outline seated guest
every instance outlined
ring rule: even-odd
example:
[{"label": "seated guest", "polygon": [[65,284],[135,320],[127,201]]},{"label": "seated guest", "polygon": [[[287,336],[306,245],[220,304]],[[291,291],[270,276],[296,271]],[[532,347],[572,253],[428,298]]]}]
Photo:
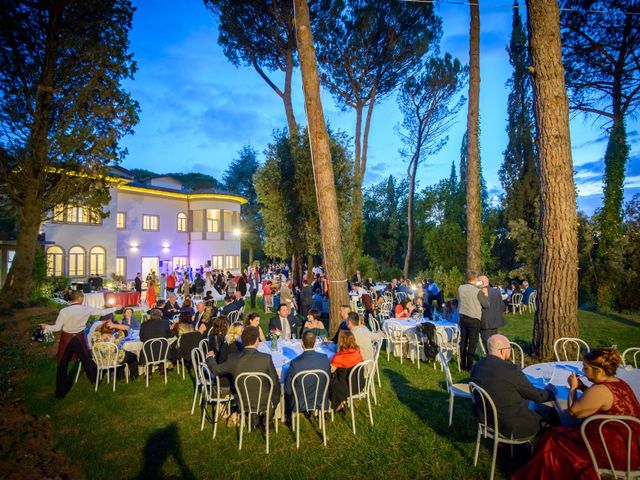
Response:
[{"label": "seated guest", "polygon": [[363,360],[360,350],[356,342],[355,336],[348,330],[340,330],[338,340],[338,350],[330,363],[331,367],[332,375],[330,387],[331,404],[335,411],[339,411],[343,409],[346,401],[349,396],[349,383],[348,378],[352,368]]},{"label": "seated guest", "polygon": [[374,355],[373,342],[381,338],[381,332],[373,332],[361,323],[359,314],[356,312],[350,312],[348,315],[348,327],[352,334],[354,335],[356,343],[359,348],[363,360],[374,360]]},{"label": "seated guest", "polygon": [[[162,312],[158,309],[152,309],[150,312],[150,316],[148,320],[142,323],[140,330],[140,341],[145,342],[152,339],[159,338],[168,338],[170,333],[170,323],[165,318],[164,320]],[[160,346],[155,344],[153,353],[156,358],[160,355]],[[140,353],[139,361],[142,362],[144,358],[143,352]],[[160,370],[162,374],[164,371],[164,366],[160,365]],[[147,351],[148,354],[151,353]]]},{"label": "seated guest", "polygon": [[523,305],[524,305],[528,304],[530,295],[535,291],[529,284],[528,280],[524,280],[522,285],[523,289],[523,297],[522,301]]},{"label": "seated guest", "polygon": [[337,344],[340,332],[344,330],[348,330],[347,319],[351,309],[349,305],[340,305],[339,310],[340,316],[342,320],[337,331],[336,332],[332,340],[332,342]]},{"label": "seated guest", "polygon": [[[518,438],[534,435],[543,427],[542,422],[548,422],[555,412],[552,408],[541,406],[538,411],[528,409],[528,400],[539,403],[543,403],[554,399],[550,389],[539,389],[533,386],[519,367],[510,362],[511,348],[508,338],[502,335],[492,335],[488,341],[488,355],[474,365],[471,374],[471,381],[483,388],[491,397],[495,404],[500,424],[499,429],[502,435]],[[481,411],[475,413],[482,415]]]},{"label": "seated guest", "polygon": [[[567,379],[570,388],[568,401],[569,413],[576,418],[583,419],[596,414],[628,416],[640,418],[640,403],[629,385],[616,377],[617,370],[623,361],[617,350],[605,348],[591,350],[583,356],[583,368],[585,376],[592,384],[588,389],[574,372]],[[562,427],[558,426],[544,431],[537,441],[532,459],[514,474],[514,479],[544,479],[559,478],[594,479],[599,478],[594,469],[579,428]],[[609,468],[610,464],[602,445],[601,435],[608,446],[608,454],[616,470],[625,471],[627,467],[627,437],[631,434],[631,470],[637,470],[640,464],[640,425],[629,422],[630,432],[620,423],[609,423],[599,431],[600,423],[595,421],[587,426],[586,433],[599,466]],[[576,394],[579,389],[583,393],[579,400]]]},{"label": "seated guest", "polygon": [[169,338],[170,328],[169,323],[163,320],[162,310],[156,309],[152,309],[148,320],[142,323],[140,330],[140,340],[143,342],[155,338]]},{"label": "seated guest", "polygon": [[[320,370],[325,371],[329,376],[331,372],[328,356],[314,350],[316,337],[312,330],[305,330],[302,334],[302,339],[303,353],[291,361],[285,378],[284,389],[286,405],[289,414],[294,411],[295,405],[292,384],[293,377],[300,372],[311,370]],[[322,399],[319,393],[316,405],[313,404],[317,387],[321,393],[326,385],[321,376],[321,383],[318,387],[311,377],[305,380],[304,389],[302,383],[298,379],[296,391],[298,398],[300,411],[306,411],[321,407],[328,408],[329,405],[326,399]]]},{"label": "seated guest", "polygon": [[424,299],[422,296],[417,296],[414,303],[414,309],[412,313],[413,318],[414,317],[419,317],[421,318],[425,316]]},{"label": "seated guest", "polygon": [[206,305],[204,301],[200,301],[196,302],[196,311],[194,316],[193,317],[193,325],[195,330],[199,330],[200,324],[204,320]]},{"label": "seated guest", "polygon": [[[214,310],[210,305],[205,306],[203,315],[197,329],[201,335],[205,335],[212,326],[213,324],[213,320],[218,316],[214,312]],[[217,308],[215,312],[217,314]]]},{"label": "seated guest", "polygon": [[375,285],[373,281],[372,277],[368,277],[368,278],[363,284],[364,287],[369,290],[373,288]]},{"label": "seated guest", "polygon": [[397,318],[410,318],[415,308],[413,302],[408,298],[404,298],[400,304],[396,305],[394,317]]},{"label": "seated guest", "polygon": [[223,315],[227,315],[227,316],[233,311],[237,311],[239,310],[239,306],[235,303],[234,298],[233,296],[228,295],[224,297],[223,303],[224,301],[224,306],[221,310],[220,313]]},{"label": "seated guest", "polygon": [[[211,330],[209,333],[208,341],[209,345],[209,351],[212,351],[219,363],[223,363],[220,360],[220,353],[225,342],[225,338],[228,333],[229,327],[229,323],[226,316],[220,316],[213,319]],[[235,343],[236,338],[235,336],[231,339],[232,343]],[[240,351],[238,350],[234,344],[235,352]],[[225,355],[228,356],[228,347]]]},{"label": "seated guest", "polygon": [[[104,322],[94,330],[92,341],[93,349],[97,343],[105,342],[114,344],[118,347],[117,356],[117,364],[128,364],[130,378],[135,379],[138,375],[138,357],[134,353],[121,349],[121,344],[125,337],[125,332],[122,330],[117,330],[113,328],[113,323],[109,321],[108,322]],[[124,370],[118,369],[118,378],[124,378]],[[114,332],[118,332],[115,336]]]},{"label": "seated guest", "polygon": [[235,302],[237,308],[235,309],[239,310],[244,307],[245,307],[245,301],[242,293],[239,289],[234,292],[234,304]]},{"label": "seated guest", "polygon": [[195,332],[193,325],[192,319],[192,315],[188,311],[184,311],[180,313],[178,321],[173,323],[170,330],[174,335],[181,336],[187,333]]},{"label": "seated guest", "polygon": [[261,328],[260,323],[260,315],[256,312],[250,312],[247,316],[244,322],[245,327],[249,326],[253,326],[259,329],[259,341],[262,342],[266,341],[266,337]]},{"label": "seated guest", "polygon": [[194,310],[192,301],[190,297],[187,298],[186,297],[179,311],[181,313],[185,312],[190,314],[192,318],[195,314],[195,310]]},{"label": "seated guest", "polygon": [[292,334],[296,334],[297,330],[297,319],[294,315],[290,314],[290,307],[285,303],[281,303],[279,306],[277,311],[278,315],[270,319],[269,324],[269,331],[278,335],[285,340],[290,340]]},{"label": "seated guest", "polygon": [[317,311],[322,311],[323,303],[323,297],[321,291],[322,290],[316,290],[312,296],[312,309],[319,310]]},{"label": "seated guest", "polygon": [[[279,402],[280,394],[280,383],[278,375],[270,355],[257,350],[259,343],[259,332],[257,328],[249,326],[242,331],[241,337],[244,347],[241,352],[228,358],[224,363],[217,362],[211,351],[206,360],[209,368],[214,375],[222,376],[230,375],[234,382],[240,373],[251,372],[265,373],[271,378],[273,385],[272,397],[268,399],[269,387],[268,382],[262,382],[261,390],[257,390],[258,382],[248,383],[249,396],[255,400],[260,395],[259,411],[265,412],[269,406],[272,415]],[[245,404],[249,404],[249,399],[244,399]],[[244,391],[239,393],[244,395]]]},{"label": "seated guest", "polygon": [[131,329],[136,330],[140,330],[140,324],[133,314],[133,309],[127,307],[124,311],[122,319],[118,321],[114,319],[111,323],[110,327],[117,330],[124,332],[125,336],[128,334]]},{"label": "seated guest", "polygon": [[303,327],[302,335],[304,336],[304,333],[308,331],[312,332],[316,337],[326,337],[328,333],[324,324],[321,319],[321,312],[315,309],[311,309],[308,313],[306,322]]},{"label": "seated guest", "polygon": [[168,302],[164,305],[163,310],[163,317],[171,319],[180,312],[180,307],[177,302],[177,298],[175,294],[170,294],[169,297]]}]

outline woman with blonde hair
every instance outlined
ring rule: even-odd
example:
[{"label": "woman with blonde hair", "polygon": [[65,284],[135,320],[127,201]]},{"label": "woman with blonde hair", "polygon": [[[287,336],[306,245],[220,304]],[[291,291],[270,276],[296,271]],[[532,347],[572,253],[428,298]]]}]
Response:
[{"label": "woman with blonde hair", "polygon": [[[609,348],[599,348],[586,353],[583,358],[584,376],[593,384],[588,388],[574,372],[567,379],[570,389],[568,401],[569,415],[582,419],[598,414],[628,416],[640,418],[640,404],[633,391],[627,383],[616,377],[617,371],[622,362],[620,354],[617,350]],[[555,427],[543,432],[536,444],[536,449],[531,460],[514,474],[515,479],[544,479],[565,478],[595,479],[600,478],[594,469],[579,429],[567,427]],[[586,434],[600,467],[609,468],[609,462],[600,437],[604,437],[612,463],[617,470],[626,470],[627,462],[627,444],[628,430],[620,423],[608,423],[600,431],[600,422],[594,421],[587,425]],[[631,430],[631,471],[640,468],[640,425],[629,422]],[[579,399],[577,393],[578,389],[583,392]]]}]

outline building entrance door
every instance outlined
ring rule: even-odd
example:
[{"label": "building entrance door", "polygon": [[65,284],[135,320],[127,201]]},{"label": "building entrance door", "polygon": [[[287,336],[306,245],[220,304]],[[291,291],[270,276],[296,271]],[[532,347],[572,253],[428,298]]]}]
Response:
[{"label": "building entrance door", "polygon": [[159,257],[141,257],[141,268],[142,278],[144,282],[148,274],[153,270],[159,278],[160,273],[159,270]]}]

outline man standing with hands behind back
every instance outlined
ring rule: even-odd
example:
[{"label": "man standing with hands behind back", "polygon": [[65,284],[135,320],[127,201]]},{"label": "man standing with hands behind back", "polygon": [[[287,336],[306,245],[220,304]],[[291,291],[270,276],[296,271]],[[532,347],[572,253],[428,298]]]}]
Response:
[{"label": "man standing with hands behind back", "polygon": [[470,270],[467,274],[467,283],[460,286],[458,290],[460,321],[459,323],[461,332],[460,343],[461,369],[470,371],[472,366],[477,345],[481,323],[482,308],[489,308],[488,294],[488,290],[482,288],[482,282],[478,281],[477,273]]},{"label": "man standing with hands behind back", "polygon": [[71,388],[73,382],[68,376],[68,364],[75,355],[79,358],[89,380],[93,384],[96,380],[96,367],[90,358],[84,334],[85,328],[90,316],[105,316],[123,308],[120,304],[112,308],[100,309],[83,305],[84,295],[83,291],[72,291],[71,296],[71,305],[60,310],[55,325],[39,324],[44,331],[54,332],[61,331],[57,355],[56,392],[56,398],[64,398]]}]

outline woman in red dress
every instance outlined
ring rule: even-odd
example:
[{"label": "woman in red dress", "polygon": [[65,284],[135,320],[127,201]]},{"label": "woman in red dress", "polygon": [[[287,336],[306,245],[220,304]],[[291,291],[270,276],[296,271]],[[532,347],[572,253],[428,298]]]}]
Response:
[{"label": "woman in red dress", "polygon": [[148,282],[147,287],[146,302],[149,308],[150,309],[154,307],[156,303],[156,299],[155,282],[152,280]]},{"label": "woman in red dress", "polygon": [[[570,388],[568,404],[570,414],[581,419],[597,414],[630,416],[640,418],[640,404],[629,385],[615,376],[622,359],[617,349],[595,349],[584,355],[583,364],[586,378],[594,384],[587,389],[576,374],[569,375],[568,381]],[[524,479],[540,480],[566,478],[593,479],[599,478],[594,469],[579,429],[564,427],[555,427],[542,432],[532,459],[515,473],[512,478],[517,480]],[[617,469],[626,470],[627,454],[627,430],[621,424],[609,423],[603,428],[603,434],[614,465]],[[599,421],[593,421],[587,427],[586,433],[600,468],[610,468],[599,434]],[[633,433],[631,445],[631,470],[640,468],[640,426],[634,423],[630,423]],[[584,391],[583,395],[576,400],[576,390]]]}]

